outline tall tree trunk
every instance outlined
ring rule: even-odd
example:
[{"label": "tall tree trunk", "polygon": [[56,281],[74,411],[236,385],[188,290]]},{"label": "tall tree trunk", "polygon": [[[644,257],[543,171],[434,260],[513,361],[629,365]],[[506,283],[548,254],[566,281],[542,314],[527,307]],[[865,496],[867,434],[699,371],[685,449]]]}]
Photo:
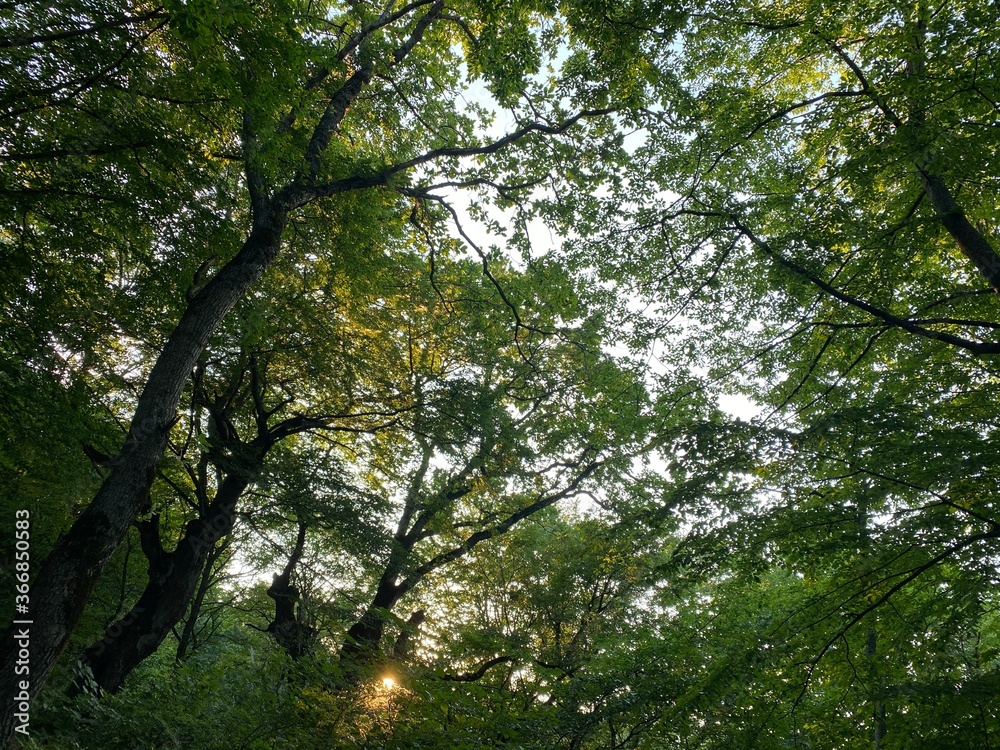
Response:
[{"label": "tall tree trunk", "polygon": [[[40,691],[79,620],[99,577],[135,517],[148,502],[148,494],[165,447],[185,383],[209,339],[230,309],[239,301],[277,255],[288,210],[259,205],[251,233],[238,254],[192,299],[153,367],[139,400],[123,448],[95,497],[68,532],[61,536],[30,587],[30,612],[21,618],[32,623],[27,626],[12,625],[3,636],[0,664],[13,665],[19,656],[19,632],[30,628],[30,670],[29,701]],[[0,750],[11,747],[15,731],[20,679],[12,668],[0,670]]]},{"label": "tall tree trunk", "polygon": [[[1000,257],[987,238],[972,224],[947,183],[932,167],[933,156],[925,152],[918,155],[915,161],[923,189],[929,199],[938,219],[964,255],[969,259],[995,292],[1000,293]],[[904,27],[909,37],[911,45],[908,58],[904,63],[905,76],[916,79],[926,78],[926,47],[927,21],[931,14],[925,2],[917,2],[914,8],[915,17],[908,20]],[[923,130],[926,125],[926,112],[923,106],[924,102],[919,102],[920,106],[912,106],[908,114],[908,127],[917,131]]]},{"label": "tall tree trunk", "polygon": [[[865,651],[867,679],[872,716],[872,742],[873,750],[882,750],[887,732],[886,706],[882,696],[884,689],[884,679],[877,660],[878,648],[877,613],[872,611],[867,617],[865,635]],[[858,545],[861,555],[859,565],[859,578],[865,582],[866,587],[871,585],[871,576],[872,562],[869,557],[872,545],[870,519],[871,515],[868,498],[861,494],[858,501],[857,529],[858,537]]]}]

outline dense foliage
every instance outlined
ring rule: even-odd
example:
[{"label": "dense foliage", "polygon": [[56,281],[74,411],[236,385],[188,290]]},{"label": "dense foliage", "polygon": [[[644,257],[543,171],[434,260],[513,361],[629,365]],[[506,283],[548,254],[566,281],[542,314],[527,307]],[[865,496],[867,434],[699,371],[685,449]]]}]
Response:
[{"label": "dense foliage", "polygon": [[[25,509],[31,514],[31,729],[17,715],[14,629],[4,639],[1,747],[68,748],[905,748],[988,748],[1000,742],[1000,659],[997,431],[1000,265],[998,150],[1000,19],[991,3],[773,2],[662,4],[643,0],[315,2],[71,0],[0,7],[0,495],[5,528]],[[4,612],[15,613],[17,546],[4,536]]]}]

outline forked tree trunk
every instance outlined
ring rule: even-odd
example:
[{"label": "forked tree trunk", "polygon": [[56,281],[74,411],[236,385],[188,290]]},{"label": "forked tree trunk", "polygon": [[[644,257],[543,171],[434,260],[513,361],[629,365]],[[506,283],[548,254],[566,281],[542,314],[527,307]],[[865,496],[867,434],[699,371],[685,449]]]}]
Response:
[{"label": "forked tree trunk", "polygon": [[[30,630],[30,678],[27,692],[32,700],[44,684],[79,619],[101,573],[135,517],[148,502],[149,491],[166,445],[185,383],[210,338],[230,309],[243,297],[277,255],[287,212],[268,206],[258,211],[251,233],[238,254],[192,299],[156,362],[139,399],[125,443],[95,498],[68,531],[60,537],[31,586],[29,612],[20,618],[32,622],[27,626],[12,625],[3,637],[0,665],[14,665],[19,649],[17,634],[26,627]],[[0,670],[0,750],[11,747],[17,722],[15,716],[21,679],[11,667]]]},{"label": "forked tree trunk", "polygon": [[[194,593],[209,555],[219,540],[232,530],[237,502],[249,483],[249,477],[230,474],[226,477],[206,515],[187,524],[184,536],[173,551],[167,552],[162,549],[156,520],[145,522],[140,527],[144,551],[149,561],[148,582],[142,594],[129,613],[108,627],[101,640],[90,646],[81,656],[81,664],[90,670],[97,687],[103,692],[116,692],[133,669],[154,652],[183,616]],[[87,688],[85,676],[76,683],[79,688]]]}]

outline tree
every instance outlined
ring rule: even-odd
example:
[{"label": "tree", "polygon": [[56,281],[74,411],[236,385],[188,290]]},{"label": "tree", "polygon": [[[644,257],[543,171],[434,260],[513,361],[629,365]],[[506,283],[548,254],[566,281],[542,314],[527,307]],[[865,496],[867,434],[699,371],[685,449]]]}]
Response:
[{"label": "tree", "polygon": [[[44,14],[19,14],[7,42],[22,58],[10,79],[17,95],[30,90],[38,103],[8,112],[12,132],[7,142],[9,195],[36,202],[19,204],[20,230],[11,225],[10,235],[42,244],[76,217],[47,212],[72,179],[87,186],[78,205],[89,206],[105,196],[151,196],[121,218],[103,212],[99,226],[122,238],[115,249],[145,252],[158,283],[172,264],[195,279],[184,301],[170,285],[156,319],[155,361],[134,385],[139,392],[124,441],[94,500],[51,552],[32,587],[32,607],[47,614],[32,633],[33,691],[40,689],[111,552],[145,503],[189,377],[219,324],[273,263],[298,217],[315,205],[335,221],[363,190],[370,205],[397,206],[433,198],[434,184],[496,185],[489,173],[527,172],[530,184],[553,170],[541,142],[587,129],[586,120],[606,112],[613,90],[635,88],[632,61],[599,55],[608,37],[593,31],[584,7],[556,14],[543,2],[494,7],[421,1],[375,10],[362,6],[280,4],[264,11],[239,2],[179,4],[140,10],[82,4],[69,22]],[[490,143],[479,133],[488,113],[452,103],[463,72],[484,80],[498,103],[518,113],[518,126]],[[149,129],[150,138],[122,138],[120,112]],[[226,238],[216,249],[208,231],[188,232],[189,222],[202,215]],[[71,143],[74,117],[87,121],[88,143]],[[87,290],[100,300],[116,282],[98,276]],[[118,286],[146,276],[121,263]],[[223,250],[218,270],[204,283],[213,250]],[[103,332],[109,346],[120,338],[114,320]],[[575,51],[560,68],[555,58],[567,43]],[[116,61],[87,74],[102,54]],[[625,5],[619,13],[638,16],[647,9]],[[525,155],[522,169],[509,160],[516,150]],[[561,99],[538,96],[552,85]],[[3,695],[13,695],[13,685],[5,675]],[[536,75],[552,60],[552,77]],[[70,174],[63,172],[63,156],[72,157]],[[72,246],[69,258],[80,258],[80,246]],[[145,154],[154,154],[155,170],[148,166]],[[499,190],[516,196],[516,184]],[[157,221],[143,221],[146,208]]]},{"label": "tree", "polygon": [[[277,3],[261,9],[238,0],[170,2],[161,7],[75,1],[59,16],[53,8],[6,9],[0,97],[3,267],[0,470],[15,481],[7,500],[51,509],[43,544],[67,527],[32,586],[32,679],[37,693],[73,629],[103,568],[130,525],[138,525],[152,575],[133,612],[96,615],[112,625],[86,658],[111,690],[141,661],[137,685],[165,663],[161,644],[187,611],[193,629],[222,536],[272,574],[272,586],[233,596],[266,608],[258,641],[227,611],[234,639],[275,653],[269,714],[281,727],[316,719],[302,743],[424,742],[443,727],[469,747],[531,739],[540,747],[774,746],[851,735],[859,747],[893,748],[908,731],[945,746],[989,744],[998,720],[985,697],[995,691],[996,454],[997,246],[995,11],[977,0],[950,5],[710,3],[683,12],[638,2],[545,2]],[[315,604],[338,606],[312,564],[338,554],[358,607],[316,616]],[[767,411],[752,424],[726,420],[711,406],[722,385],[751,396]],[[361,678],[382,660],[395,659],[408,692],[381,693]],[[586,521],[556,516],[555,504],[581,494],[602,509]],[[346,681],[321,675],[332,667],[320,644],[339,642]],[[541,221],[561,233],[551,254],[532,245]],[[693,533],[668,558],[659,551],[681,520]],[[217,642],[205,646],[230,658],[242,681],[254,664]],[[214,696],[227,679],[210,670],[190,678]],[[466,214],[505,247],[484,247]],[[37,481],[51,454],[68,470]],[[5,673],[0,698],[9,712],[15,689]],[[427,652],[444,636],[466,651]],[[486,93],[470,104],[460,96],[481,82]],[[443,570],[465,585],[448,592]]]},{"label": "tree", "polygon": [[[265,305],[260,299],[242,301],[233,320],[223,326],[197,366],[169,446],[171,459],[160,471],[166,495],[156,495],[157,510],[138,525],[149,567],[148,586],[136,603],[85,651],[81,659],[100,691],[117,691],[130,671],[156,650],[184,614],[218,542],[228,536],[245,504],[244,495],[267,474],[272,455],[307,432],[332,441],[373,432],[393,424],[409,406],[398,382],[402,352],[392,339],[379,345],[363,345],[356,331],[368,326],[388,328],[395,324],[386,311],[376,316],[367,311],[369,294],[396,295],[392,285],[374,290],[381,277],[367,279],[356,303],[349,306],[338,300],[352,292],[334,275],[315,268],[307,280],[279,267],[267,287],[281,303]],[[333,485],[329,477],[340,468],[337,458],[310,452],[315,497]],[[367,496],[360,489],[353,494],[357,516],[364,516]],[[414,269],[417,260],[401,253],[404,272]],[[160,518],[174,516],[171,529],[161,530]],[[331,513],[317,507],[307,512],[320,518]],[[310,299],[310,310],[302,311],[302,297]],[[353,335],[353,346],[341,343]]]},{"label": "tree", "polygon": [[[764,492],[740,514],[739,540],[749,528],[802,541],[797,560],[843,556],[820,575],[828,585],[814,631],[830,627],[801,658],[821,674],[843,646],[881,661],[883,648],[901,648],[891,637],[894,608],[905,609],[934,580],[956,613],[971,605],[960,593],[983,585],[981,561],[996,558],[996,477],[991,458],[994,442],[996,216],[995,141],[991,136],[997,101],[992,8],[973,2],[950,6],[810,3],[784,6],[712,4],[698,8],[674,44],[664,47],[659,67],[677,72],[662,84],[662,108],[648,111],[628,190],[609,196],[594,225],[608,228],[566,243],[567,257],[659,307],[639,333],[666,338],[684,323],[691,351],[715,382],[727,382],[761,404],[760,439],[766,446],[756,473]],[[866,716],[881,702],[889,713],[889,735],[867,726],[866,741],[887,747],[905,712],[874,687]],[[861,515],[871,519],[866,544],[847,532]],[[846,561],[867,548],[868,576]],[[971,710],[962,721],[978,743],[990,730],[975,735]],[[626,205],[630,221],[611,225],[608,214],[620,216]],[[961,640],[964,626],[952,620],[949,635]],[[897,638],[927,644],[925,635],[901,635]]]},{"label": "tree", "polygon": [[[348,630],[342,655],[361,664],[375,660],[387,613],[427,577],[550,506],[588,492],[613,492],[634,457],[649,449],[651,412],[644,386],[630,365],[601,353],[598,319],[555,268],[539,262],[528,274],[513,274],[496,263],[491,274],[509,294],[518,294],[522,323],[529,332],[516,344],[506,341],[506,306],[488,298],[492,286],[477,291],[468,278],[451,292],[441,279],[435,287],[442,300],[428,302],[429,317],[413,315],[409,359],[415,408],[405,438],[371,468],[384,475],[393,495],[400,497],[390,551],[371,600],[358,621]],[[444,325],[433,318],[444,315]]]},{"label": "tree", "polygon": [[[788,430],[828,442],[841,437],[845,467],[896,485],[897,495],[923,488],[924,503],[948,497],[960,481],[990,487],[992,470],[975,458],[959,467],[952,456],[981,453],[992,440],[988,414],[973,406],[992,388],[995,317],[984,260],[969,248],[993,243],[994,184],[987,178],[996,155],[993,142],[984,136],[993,112],[992,79],[983,75],[984,56],[995,42],[991,34],[964,34],[990,17],[985,7],[970,2],[931,14],[920,4],[904,11],[890,6],[707,7],[694,14],[675,47],[663,52],[682,72],[665,93],[664,112],[649,114],[649,133],[634,162],[642,168],[631,184],[651,186],[637,198],[632,223],[598,238],[611,268],[637,270],[634,286],[666,308],[664,318],[690,320],[701,358],[717,380],[737,372],[745,390],[785,419]],[[971,536],[985,542],[993,537],[992,508],[985,504]],[[882,424],[880,430],[856,431],[861,415]],[[964,216],[973,226],[978,240],[957,227]],[[957,202],[945,210],[945,191]]]}]

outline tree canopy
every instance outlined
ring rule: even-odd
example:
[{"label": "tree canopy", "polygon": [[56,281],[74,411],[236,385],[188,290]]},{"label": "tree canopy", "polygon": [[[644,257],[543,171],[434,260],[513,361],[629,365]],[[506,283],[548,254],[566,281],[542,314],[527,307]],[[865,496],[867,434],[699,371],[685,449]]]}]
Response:
[{"label": "tree canopy", "polygon": [[989,2],[652,3],[645,0],[305,2],[69,0],[0,7],[0,476],[5,519],[3,601],[13,623],[4,638],[0,747],[62,748],[815,748],[990,747],[1000,741],[996,418],[1000,275],[998,148],[1000,18]]}]

